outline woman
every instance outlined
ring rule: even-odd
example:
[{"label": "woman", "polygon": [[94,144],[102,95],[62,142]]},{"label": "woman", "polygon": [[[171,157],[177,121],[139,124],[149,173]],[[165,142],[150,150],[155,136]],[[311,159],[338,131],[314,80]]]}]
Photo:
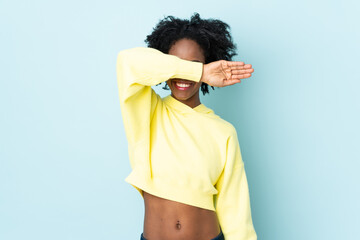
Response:
[{"label": "woman", "polygon": [[[129,155],[132,171],[125,180],[138,190],[143,197],[145,206],[144,228],[140,240],[178,240],[182,239],[193,240],[253,240],[257,238],[252,222],[248,186],[236,131],[232,124],[222,119],[211,109],[200,102],[199,92],[208,93],[208,87],[226,87],[241,82],[241,79],[250,77],[253,70],[251,65],[229,60],[235,55],[235,48],[228,30],[229,26],[220,20],[202,19],[195,13],[190,20],[183,20],[169,16],[160,21],[146,40],[148,48],[139,47],[120,51],[117,61],[117,73],[121,110],[128,143]],[[170,87],[171,94],[162,98],[150,87],[166,81],[166,86]]]}]

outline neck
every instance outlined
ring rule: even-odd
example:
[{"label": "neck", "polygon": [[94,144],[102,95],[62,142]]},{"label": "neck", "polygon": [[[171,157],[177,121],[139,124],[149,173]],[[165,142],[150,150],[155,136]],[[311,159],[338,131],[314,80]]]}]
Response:
[{"label": "neck", "polygon": [[179,99],[177,99],[171,92],[171,96],[173,97],[184,104],[188,105],[189,107],[194,108],[202,103],[200,101],[199,93],[195,94],[191,97],[185,100]]}]

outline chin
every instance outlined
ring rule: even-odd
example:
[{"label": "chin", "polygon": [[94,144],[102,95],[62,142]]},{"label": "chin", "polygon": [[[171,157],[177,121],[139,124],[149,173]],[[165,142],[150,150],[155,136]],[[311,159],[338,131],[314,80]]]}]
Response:
[{"label": "chin", "polygon": [[191,97],[192,96],[181,94],[177,94],[173,92],[172,93],[172,94],[176,99],[184,101],[190,99]]}]

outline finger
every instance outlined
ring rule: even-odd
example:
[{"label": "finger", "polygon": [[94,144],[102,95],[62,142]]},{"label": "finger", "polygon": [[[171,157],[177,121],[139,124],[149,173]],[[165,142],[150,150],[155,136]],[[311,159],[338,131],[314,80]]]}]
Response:
[{"label": "finger", "polygon": [[245,73],[247,74],[233,75],[232,74],[231,80],[238,79],[248,78],[252,76],[251,75],[250,73]]},{"label": "finger", "polygon": [[234,66],[230,67],[232,71],[233,70],[248,69],[252,68],[252,65],[251,64],[246,64],[242,65]]},{"label": "finger", "polygon": [[227,61],[227,65],[231,67],[237,67],[245,65],[245,63],[244,62],[236,61]]},{"label": "finger", "polygon": [[224,83],[224,86],[227,86],[232,85],[238,83],[242,82],[241,81],[240,79],[228,79],[230,80],[226,80]]},{"label": "finger", "polygon": [[234,75],[238,75],[247,73],[251,73],[255,70],[251,68],[251,69],[234,70],[231,70],[231,74]]}]

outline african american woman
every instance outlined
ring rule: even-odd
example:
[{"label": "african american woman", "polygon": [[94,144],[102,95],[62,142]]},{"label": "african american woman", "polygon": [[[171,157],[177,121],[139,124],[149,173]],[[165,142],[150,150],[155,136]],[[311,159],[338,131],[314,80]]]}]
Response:
[{"label": "african american woman", "polygon": [[[250,64],[231,60],[236,54],[236,47],[231,38],[228,24],[216,19],[202,19],[196,12],[189,21],[169,16],[161,20],[146,39],[147,47],[137,47],[120,51],[117,58],[117,75],[121,112],[128,144],[128,152],[132,170],[125,180],[139,191],[144,200],[145,210],[143,232],[140,236],[140,240],[256,240],[257,236],[252,220],[248,185],[236,130],[232,124],[224,120],[211,109],[200,102],[199,92],[209,93],[209,88],[230,86],[241,82],[241,79],[249,78],[254,70]],[[172,93],[162,99],[151,87],[162,83],[165,82],[165,89],[170,89]]]}]

